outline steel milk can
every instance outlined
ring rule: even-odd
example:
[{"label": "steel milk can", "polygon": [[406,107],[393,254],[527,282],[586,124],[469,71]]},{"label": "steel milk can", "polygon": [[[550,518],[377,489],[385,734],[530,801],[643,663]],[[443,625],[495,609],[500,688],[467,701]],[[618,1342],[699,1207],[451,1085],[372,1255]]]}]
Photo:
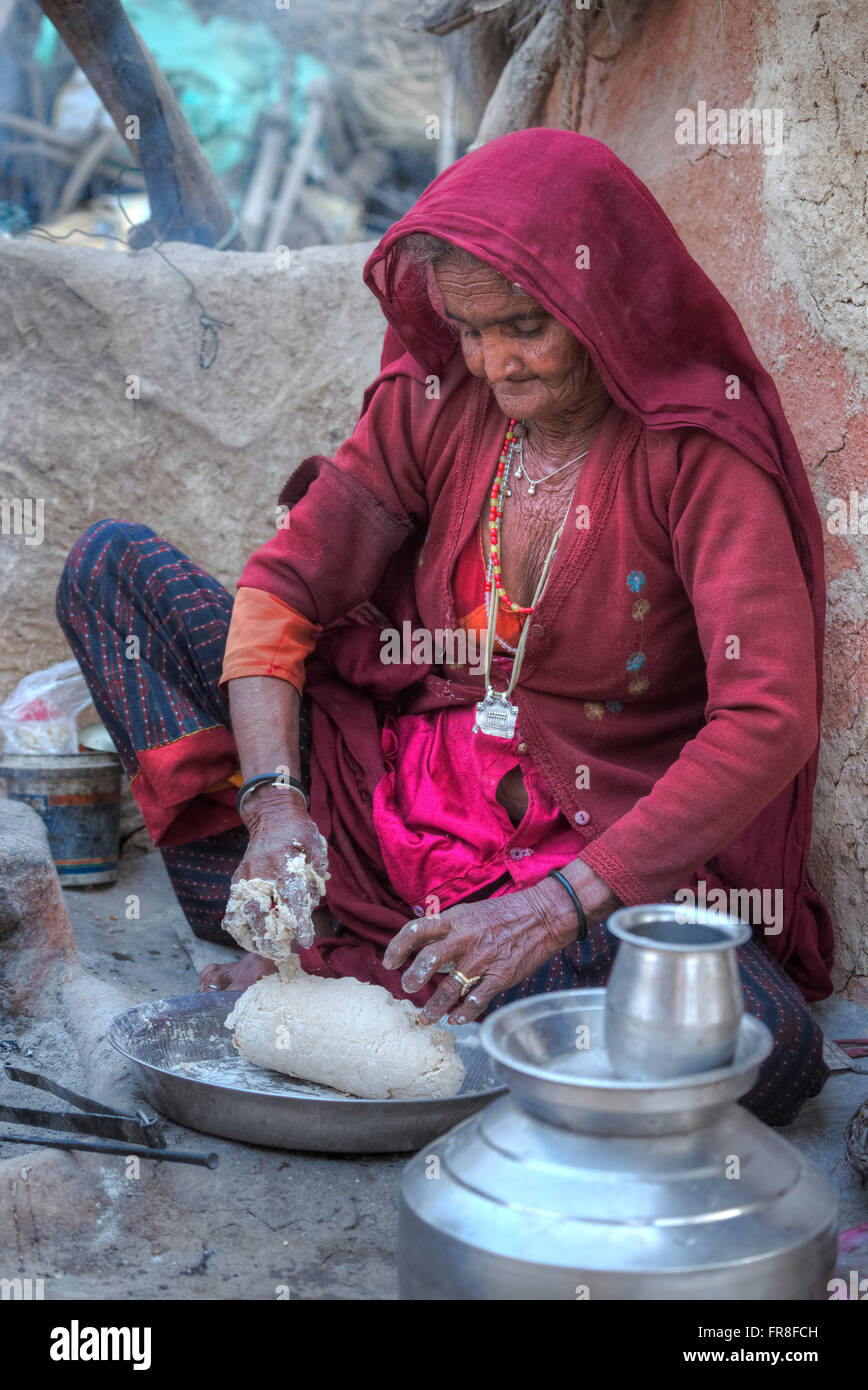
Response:
[{"label": "steel milk can", "polygon": [[[402,1181],[399,1235],[399,1290],[403,1299],[736,1300],[824,1300],[837,1257],[837,1193],[828,1179],[780,1135],[735,1102],[753,1086],[773,1041],[766,1026],[743,1011],[737,1021],[733,1058],[726,1064],[664,1077],[618,1075],[608,1055],[606,989],[562,991],[520,1000],[495,1012],[482,1024],[481,1041],[509,1092],[422,1150],[407,1166]],[[672,904],[624,911],[672,926]],[[742,925],[730,920],[732,954]],[[642,949],[654,951],[653,932],[644,935]],[[696,1012],[686,1009],[688,1037]]]}]

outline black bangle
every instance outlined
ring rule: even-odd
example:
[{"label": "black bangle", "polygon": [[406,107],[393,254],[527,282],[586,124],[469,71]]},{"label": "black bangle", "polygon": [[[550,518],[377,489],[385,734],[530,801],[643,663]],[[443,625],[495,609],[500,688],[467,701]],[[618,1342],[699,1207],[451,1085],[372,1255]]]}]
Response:
[{"label": "black bangle", "polygon": [[579,926],[577,941],[584,941],[587,935],[588,926],[585,914],[576,892],[562,873],[553,869],[547,876],[553,877],[562,884],[569,896],[576,913]]},{"label": "black bangle", "polygon": [[243,801],[246,795],[257,787],[264,784],[288,786],[300,792],[304,799],[306,807],[309,811],[309,800],[302,783],[288,774],[269,773],[257,775],[246,780],[239,789],[236,799],[236,808],[240,816]]}]

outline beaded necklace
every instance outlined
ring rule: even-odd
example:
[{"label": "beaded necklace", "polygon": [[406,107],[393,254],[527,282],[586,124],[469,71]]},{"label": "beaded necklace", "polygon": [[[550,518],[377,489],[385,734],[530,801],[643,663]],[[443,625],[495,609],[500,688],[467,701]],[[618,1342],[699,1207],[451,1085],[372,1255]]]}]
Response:
[{"label": "beaded necklace", "polygon": [[514,659],[512,670],[506,691],[495,691],[491,683],[491,669],[494,649],[498,607],[501,600],[511,611],[527,614],[534,611],[546,586],[557,546],[566,522],[566,515],[553,537],[531,605],[523,608],[509,598],[500,579],[499,543],[502,496],[506,491],[513,454],[518,438],[514,431],[516,420],[510,419],[492,490],[489,516],[491,548],[490,576],[486,582],[486,600],[488,612],[488,623],[486,647],[486,692],[483,700],[477,703],[473,732],[510,739],[514,736],[519,708],[510,701],[519,678],[530,625],[524,625]]},{"label": "beaded necklace", "polygon": [[491,576],[486,582],[485,590],[487,599],[493,588],[499,601],[512,611],[518,613],[529,613],[533,607],[522,607],[510,599],[502,585],[500,557],[500,532],[504,497],[513,455],[519,437],[515,429],[517,422],[516,418],[510,418],[490,494],[489,519],[489,531],[491,562]]},{"label": "beaded necklace", "polygon": [[[518,614],[527,614],[533,611],[535,603],[524,607],[510,599],[503,586],[501,576],[501,521],[503,509],[503,498],[510,495],[507,485],[514,452],[517,445],[519,450],[519,466],[515,477],[521,477],[523,468],[523,442],[527,427],[514,418],[510,418],[490,494],[489,518],[490,560],[485,592],[487,598],[494,587],[498,600],[509,610]],[[527,475],[532,486],[528,490],[532,495],[537,485],[585,458],[590,450],[586,451],[542,479],[533,480]]]}]

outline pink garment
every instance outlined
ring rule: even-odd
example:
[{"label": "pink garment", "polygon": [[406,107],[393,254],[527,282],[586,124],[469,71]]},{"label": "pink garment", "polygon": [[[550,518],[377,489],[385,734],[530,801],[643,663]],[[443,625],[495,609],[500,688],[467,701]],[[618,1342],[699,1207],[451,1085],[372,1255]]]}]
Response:
[{"label": "pink garment", "polygon": [[[523,741],[520,723],[511,741],[472,733],[473,713],[465,707],[444,709],[420,715],[387,715],[381,744],[389,769],[374,791],[374,824],[391,885],[419,916],[445,909],[509,873],[511,881],[494,890],[492,896],[533,886],[552,869],[561,868],[575,858],[585,842],[571,826],[544,785]],[[504,807],[497,802],[496,790],[503,776],[517,765],[521,767],[529,803],[519,827],[514,827]],[[495,659],[506,674],[512,659]]]}]

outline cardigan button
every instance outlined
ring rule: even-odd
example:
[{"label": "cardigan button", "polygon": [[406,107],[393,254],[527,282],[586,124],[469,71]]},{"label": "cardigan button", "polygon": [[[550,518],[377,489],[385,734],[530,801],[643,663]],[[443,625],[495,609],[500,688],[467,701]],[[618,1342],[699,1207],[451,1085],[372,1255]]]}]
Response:
[{"label": "cardigan button", "polygon": [[545,630],[544,626],[538,623],[533,623],[530,627],[529,632],[530,636],[537,638],[542,638],[545,634]]},{"label": "cardigan button", "polygon": [[574,820],[581,825],[587,825],[590,821],[591,818],[589,813],[585,810],[580,810],[575,813]]},{"label": "cardigan button", "polygon": [[517,753],[520,755],[525,755],[528,751],[527,744],[523,742],[519,742],[517,749]]}]

